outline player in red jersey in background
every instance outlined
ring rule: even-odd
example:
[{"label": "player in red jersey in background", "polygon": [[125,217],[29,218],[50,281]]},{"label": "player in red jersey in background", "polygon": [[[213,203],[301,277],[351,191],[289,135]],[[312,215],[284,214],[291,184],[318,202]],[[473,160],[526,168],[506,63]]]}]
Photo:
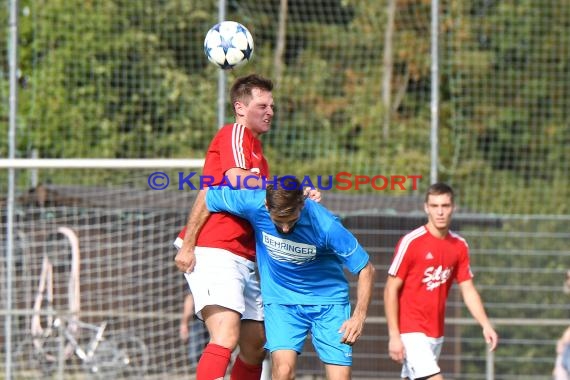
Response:
[{"label": "player in red jersey in background", "polygon": [[438,361],[444,338],[445,307],[449,291],[453,281],[457,281],[465,304],[476,321],[481,325],[483,337],[488,344],[490,350],[494,350],[498,342],[498,337],[487,316],[480,296],[473,283],[473,275],[470,268],[468,245],[463,238],[449,229],[455,207],[453,189],[444,183],[435,183],[427,190],[424,207],[428,220],[426,224],[405,235],[397,244],[384,292],[385,313],[387,320],[389,339],[389,354],[392,359],[403,364],[401,377],[413,380],[426,379],[443,380]]}]

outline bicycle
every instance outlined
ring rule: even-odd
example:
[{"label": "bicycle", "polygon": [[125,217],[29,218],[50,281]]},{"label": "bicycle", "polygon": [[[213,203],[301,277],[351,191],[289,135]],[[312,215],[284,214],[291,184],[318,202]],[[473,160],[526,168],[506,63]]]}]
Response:
[{"label": "bicycle", "polygon": [[46,329],[42,335],[33,335],[27,338],[18,348],[14,356],[14,366],[16,379],[43,379],[48,378],[58,372],[63,373],[66,365],[73,358],[79,361],[80,367],[89,379],[142,379],[146,373],[148,362],[148,349],[141,339],[131,334],[121,334],[105,337],[107,322],[96,325],[77,320],[56,318],[51,328]]}]

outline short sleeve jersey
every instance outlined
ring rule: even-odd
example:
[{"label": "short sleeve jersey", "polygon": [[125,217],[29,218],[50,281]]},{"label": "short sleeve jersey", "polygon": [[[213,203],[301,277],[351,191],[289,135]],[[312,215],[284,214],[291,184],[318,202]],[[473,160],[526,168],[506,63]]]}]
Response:
[{"label": "short sleeve jersey", "polygon": [[233,213],[249,220],[255,231],[257,246],[257,260],[259,271],[263,304],[275,303],[289,305],[345,304],[349,302],[349,285],[344,273],[344,268],[353,273],[358,273],[369,262],[369,256],[355,238],[332,213],[319,204],[311,200],[306,200],[299,219],[291,233],[280,234],[273,223],[265,206],[265,190],[234,190],[226,187],[220,190],[209,190],[206,197],[206,205],[211,212],[225,211]]},{"label": "short sleeve jersey", "polygon": [[[268,165],[263,153],[261,143],[249,129],[238,123],[226,125],[219,130],[211,142],[207,151],[203,171],[204,182],[213,186],[225,183],[225,174],[229,169],[238,168],[248,170],[256,176],[269,177]],[[211,216],[200,231],[195,245],[204,247],[221,248],[255,262],[255,241],[253,232],[249,223],[245,220],[227,213],[218,213]],[[185,231],[184,228],[179,235],[179,239],[183,239]]]},{"label": "short sleeve jersey", "polygon": [[396,247],[394,256],[388,273],[401,279],[403,284],[399,297],[399,324],[401,333],[421,332],[430,337],[437,338],[444,336],[444,323],[446,303],[450,287],[454,281],[461,282],[471,279],[473,275],[470,268],[468,245],[462,237],[451,231],[442,239],[433,236],[426,227],[422,226],[407,234],[401,238]]}]

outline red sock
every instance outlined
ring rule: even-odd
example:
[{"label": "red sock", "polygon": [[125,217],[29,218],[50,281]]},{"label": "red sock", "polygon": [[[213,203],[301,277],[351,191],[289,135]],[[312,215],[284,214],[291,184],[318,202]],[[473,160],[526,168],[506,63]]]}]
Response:
[{"label": "red sock", "polygon": [[242,361],[238,355],[233,366],[231,373],[230,380],[260,380],[262,371],[262,365],[254,365],[248,364]]},{"label": "red sock", "polygon": [[196,371],[196,380],[210,380],[223,379],[230,361],[231,351],[224,347],[215,344],[209,343],[205,348],[198,363]]}]

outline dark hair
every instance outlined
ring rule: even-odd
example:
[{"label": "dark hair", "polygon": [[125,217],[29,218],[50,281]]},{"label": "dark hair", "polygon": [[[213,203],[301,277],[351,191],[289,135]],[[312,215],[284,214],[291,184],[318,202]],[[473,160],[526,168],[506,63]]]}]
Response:
[{"label": "dark hair", "polygon": [[279,177],[272,183],[268,183],[266,187],[266,199],[268,211],[275,216],[284,217],[291,215],[300,209],[304,204],[305,197],[304,194],[304,190],[297,178],[291,176]]},{"label": "dark hair", "polygon": [[428,189],[425,196],[425,202],[427,203],[430,195],[436,195],[449,194],[451,199],[452,203],[454,202],[454,192],[452,188],[448,185],[445,183],[441,182],[437,182],[437,183],[432,184]]},{"label": "dark hair", "polygon": [[247,104],[251,100],[252,94],[252,90],[257,88],[266,91],[271,92],[273,89],[273,83],[271,80],[256,74],[250,74],[250,75],[238,78],[231,87],[230,91],[231,105],[235,104],[238,100]]}]

